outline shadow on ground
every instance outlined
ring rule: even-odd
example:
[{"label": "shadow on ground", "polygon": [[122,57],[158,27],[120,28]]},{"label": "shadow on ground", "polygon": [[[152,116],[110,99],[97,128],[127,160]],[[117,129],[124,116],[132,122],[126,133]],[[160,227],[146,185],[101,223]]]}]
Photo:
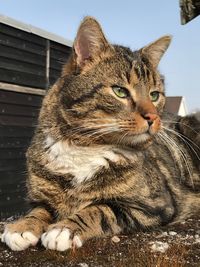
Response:
[{"label": "shadow on ground", "polygon": [[[45,250],[39,243],[37,247],[33,247],[21,252],[13,252],[0,241],[0,266],[5,267],[9,266],[12,267],[49,267],[53,266],[60,267],[64,266],[67,267],[173,267],[200,267],[200,218],[192,218],[179,224],[149,232],[141,232],[126,236],[120,236],[112,238],[97,239],[86,242],[82,248],[65,252],[61,252]],[[0,225],[0,233],[2,233],[4,224],[3,221]]]}]

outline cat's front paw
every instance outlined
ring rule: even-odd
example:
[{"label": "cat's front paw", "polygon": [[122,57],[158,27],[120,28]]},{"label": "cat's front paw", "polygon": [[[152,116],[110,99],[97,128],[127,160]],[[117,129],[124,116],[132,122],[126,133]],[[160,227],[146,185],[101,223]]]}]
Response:
[{"label": "cat's front paw", "polygon": [[69,249],[73,247],[80,247],[82,246],[82,242],[79,236],[77,235],[73,235],[73,233],[67,228],[53,228],[51,229],[42,235],[41,239],[43,246],[47,248],[48,249],[60,251],[64,251]]},{"label": "cat's front paw", "polygon": [[17,251],[21,251],[31,246],[35,246],[37,243],[39,239],[39,238],[35,236],[32,232],[28,231],[22,232],[17,232],[9,230],[9,227],[6,227],[3,234],[1,238],[1,241],[7,244],[12,250]]}]

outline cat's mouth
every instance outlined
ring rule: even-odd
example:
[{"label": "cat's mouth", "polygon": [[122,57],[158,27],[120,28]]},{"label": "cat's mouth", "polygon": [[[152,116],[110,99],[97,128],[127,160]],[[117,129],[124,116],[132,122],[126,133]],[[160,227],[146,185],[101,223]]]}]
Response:
[{"label": "cat's mouth", "polygon": [[124,143],[127,145],[134,146],[146,144],[144,145],[149,145],[153,142],[154,136],[159,132],[160,128],[161,127],[156,128],[149,126],[151,127],[149,127],[140,133],[134,133],[127,134],[125,138],[124,139]]},{"label": "cat's mouth", "polygon": [[[133,126],[129,124],[127,124],[128,126],[127,125],[128,130],[126,135],[125,136],[124,141],[126,144],[130,144],[131,146],[138,145],[147,144],[151,144],[153,140],[155,135],[160,131],[161,127],[161,121],[159,116],[155,114],[149,114],[149,117],[146,118],[141,120],[141,115],[139,118],[138,117],[135,125],[133,122]],[[150,115],[154,116],[155,117],[150,117]]]}]

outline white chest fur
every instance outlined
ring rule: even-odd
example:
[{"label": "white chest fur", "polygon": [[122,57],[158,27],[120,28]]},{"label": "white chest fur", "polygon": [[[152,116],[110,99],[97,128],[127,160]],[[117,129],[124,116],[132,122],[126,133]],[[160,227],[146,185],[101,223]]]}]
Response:
[{"label": "white chest fur", "polygon": [[[55,142],[52,138],[48,136],[45,142],[45,147],[48,148],[46,151],[48,159],[47,168],[55,173],[64,174],[68,173],[74,176],[73,180],[74,184],[80,183],[89,179],[94,176],[94,175],[99,169],[103,167],[108,168],[109,166],[108,160],[115,162],[122,160],[122,158],[119,153],[114,152],[113,147],[109,146],[85,147],[78,146],[80,147],[70,145],[65,141],[61,141]],[[128,152],[128,157],[135,158],[135,155]],[[119,152],[122,153],[122,151]]]}]

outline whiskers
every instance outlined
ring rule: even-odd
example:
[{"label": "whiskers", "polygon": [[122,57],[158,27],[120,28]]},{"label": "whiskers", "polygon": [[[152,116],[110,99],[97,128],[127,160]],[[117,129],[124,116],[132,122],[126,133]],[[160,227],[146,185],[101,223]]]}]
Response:
[{"label": "whiskers", "polygon": [[193,132],[197,134],[199,134],[199,132],[198,132],[190,126],[184,123],[179,121],[167,120],[162,120],[162,122],[171,124],[175,124],[182,125],[187,128],[191,130]]},{"label": "whiskers", "polygon": [[[181,172],[181,176],[184,176],[184,169],[183,165],[185,166],[190,178],[192,186],[194,187],[194,183],[192,177],[192,166],[188,158],[188,155],[183,147],[183,144],[188,146],[197,158],[199,160],[200,160],[200,156],[199,155],[200,149],[198,145],[193,141],[189,138],[183,134],[165,126],[162,126],[162,130],[157,134],[158,137],[161,141],[163,143],[167,146],[175,160],[178,165]],[[177,143],[176,139],[179,138],[182,144],[182,146],[178,141]],[[191,129],[194,131],[192,128]]]},{"label": "whiskers", "polygon": [[76,137],[77,136],[81,136],[87,138],[90,143],[94,142],[96,140],[105,136],[105,135],[112,134],[118,132],[122,132],[122,131],[118,126],[117,122],[113,119],[104,119],[104,123],[103,124],[101,119],[90,119],[86,121],[83,121],[81,126],[74,127],[70,130],[69,137],[72,139]]},{"label": "whiskers", "polygon": [[187,157],[186,157],[184,152],[181,147],[177,144],[175,140],[164,131],[160,131],[158,134],[158,136],[161,140],[168,148],[170,150],[171,154],[175,161],[178,165],[181,172],[181,176],[184,176],[184,172],[183,163],[183,161],[185,165],[190,177],[190,178],[192,182],[192,173],[190,165],[188,161],[187,162]]},{"label": "whiskers", "polygon": [[170,132],[175,135],[183,141],[186,145],[190,147],[190,148],[194,153],[198,159],[199,161],[200,159],[200,155],[199,157],[197,150],[196,152],[196,148],[199,152],[200,150],[199,146],[195,143],[189,138],[183,134],[180,133],[175,131],[175,130],[167,128],[169,127],[162,126],[163,129],[169,132]]}]

